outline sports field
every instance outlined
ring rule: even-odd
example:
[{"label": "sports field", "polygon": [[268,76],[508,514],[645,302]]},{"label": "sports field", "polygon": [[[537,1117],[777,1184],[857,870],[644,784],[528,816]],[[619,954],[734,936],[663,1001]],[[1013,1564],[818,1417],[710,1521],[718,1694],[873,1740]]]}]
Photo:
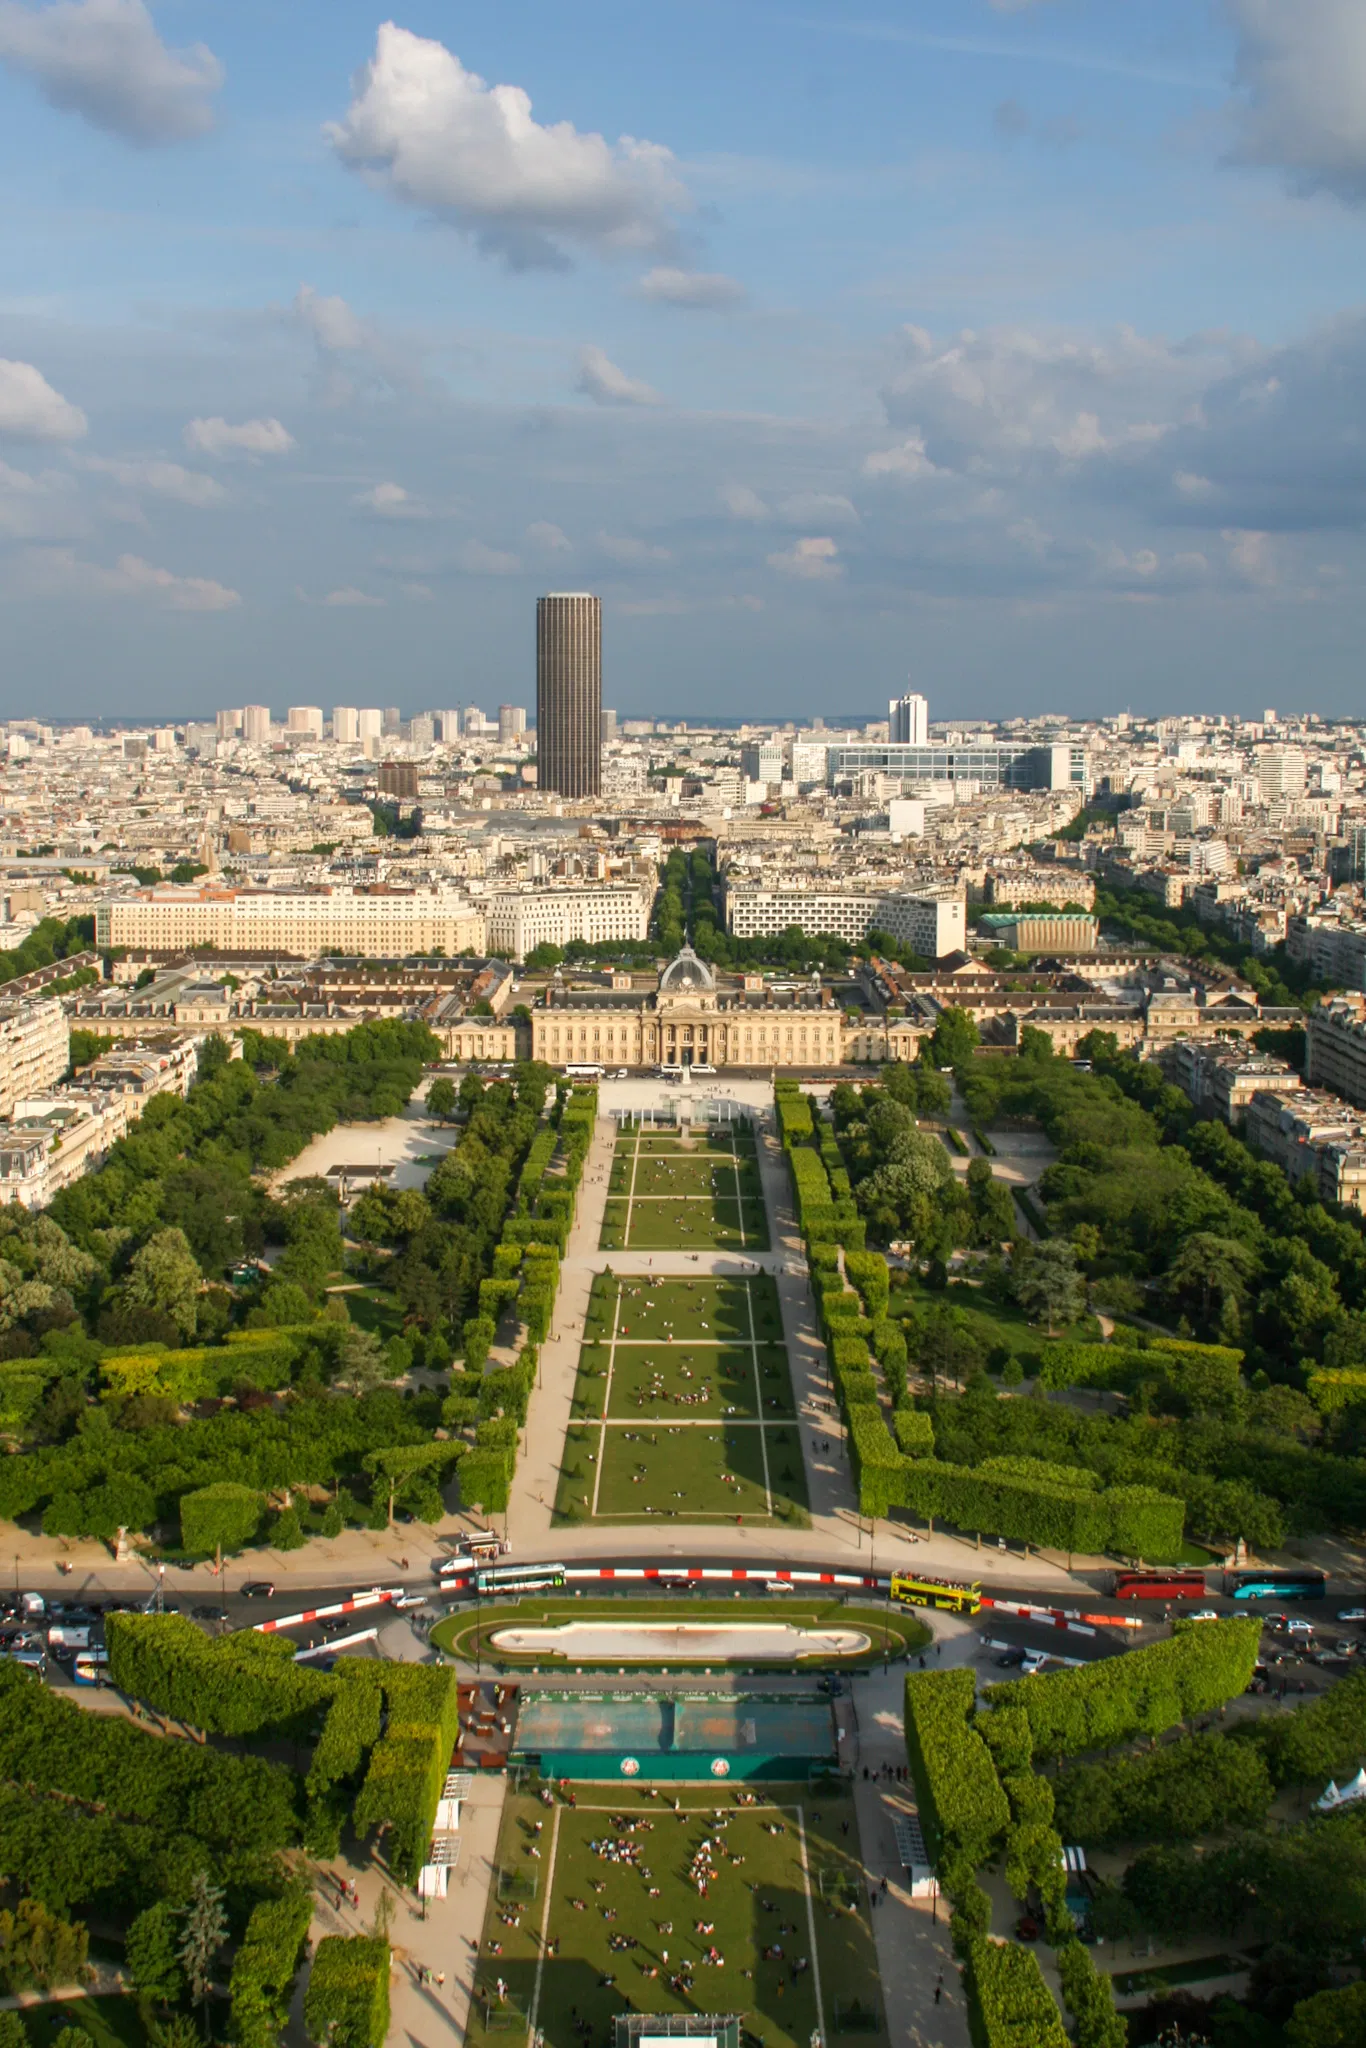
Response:
[{"label": "sports field", "polygon": [[737,1124],[688,1136],[666,1135],[646,1126],[620,1132],[617,1139],[600,1241],[600,1250],[654,1250],[769,1249],[769,1236],[753,1136],[747,1125]]},{"label": "sports field", "polygon": [[775,1282],[768,1275],[731,1279],[662,1280],[643,1277],[622,1279],[607,1272],[594,1280],[556,1500],[559,1520],[735,1519],[805,1526],[807,1503],[803,1462]]},{"label": "sports field", "polygon": [[887,2039],[853,1802],[839,1791],[777,1786],[753,1793],[682,1787],[651,1797],[647,1787],[576,1786],[574,1808],[515,1794],[507,1801],[478,1963],[467,2041],[480,2046],[541,2031],[547,2048],[580,2048],[609,2041],[615,2015],[628,2007],[645,2013],[738,2012],[762,2048],[807,2048],[816,2030],[827,2043],[852,2034],[867,2048],[886,2048]]}]

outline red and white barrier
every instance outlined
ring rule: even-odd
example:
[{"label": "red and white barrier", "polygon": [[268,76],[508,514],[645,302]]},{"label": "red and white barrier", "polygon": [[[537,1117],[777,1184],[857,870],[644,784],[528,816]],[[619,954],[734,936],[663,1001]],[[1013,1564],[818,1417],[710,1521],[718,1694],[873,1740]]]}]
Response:
[{"label": "red and white barrier", "polygon": [[255,1625],[256,1632],[269,1633],[392,1602],[403,1588],[388,1588],[357,1595],[340,1602],[282,1617],[265,1620]]}]

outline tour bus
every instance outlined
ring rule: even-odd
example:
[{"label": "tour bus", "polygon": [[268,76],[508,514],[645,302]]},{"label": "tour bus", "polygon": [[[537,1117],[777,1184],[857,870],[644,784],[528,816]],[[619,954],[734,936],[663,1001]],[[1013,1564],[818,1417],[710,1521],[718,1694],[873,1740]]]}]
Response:
[{"label": "tour bus", "polygon": [[919,1574],[894,1574],[891,1579],[889,1591],[891,1600],[904,1604],[971,1614],[978,1613],[982,1603],[981,1585],[977,1582],[962,1583]]},{"label": "tour bus", "polygon": [[1120,1599],[1148,1599],[1170,1601],[1207,1598],[1207,1589],[1203,1573],[1195,1570],[1167,1571],[1130,1570],[1115,1572],[1113,1582],[1113,1597]]},{"label": "tour bus", "polygon": [[569,1078],[583,1080],[600,1080],[604,1077],[605,1069],[601,1064],[591,1063],[572,1063],[565,1066],[565,1073]]},{"label": "tour bus", "polygon": [[34,1671],[40,1676],[46,1676],[47,1660],[45,1651],[40,1648],[31,1648],[25,1647],[0,1651],[0,1657]]},{"label": "tour bus", "polygon": [[681,1082],[684,1077],[684,1069],[681,1064],[661,1064],[658,1070],[660,1078],[668,1082]]},{"label": "tour bus", "polygon": [[475,1586],[480,1595],[503,1593],[514,1594],[559,1589],[565,1585],[565,1569],[562,1563],[537,1565],[509,1565],[493,1566],[477,1570],[475,1577]]},{"label": "tour bus", "polygon": [[700,1076],[707,1077],[715,1076],[717,1070],[714,1065],[706,1063],[694,1063],[691,1070],[694,1077]]},{"label": "tour bus", "polygon": [[1281,1571],[1261,1569],[1245,1569],[1225,1574],[1225,1595],[1236,1600],[1251,1600],[1263,1598],[1290,1599],[1321,1599],[1326,1597],[1326,1575],[1315,1571]]},{"label": "tour bus", "polygon": [[80,1652],[75,1659],[72,1672],[73,1682],[78,1685],[101,1686],[111,1683],[108,1672],[109,1657],[106,1649],[96,1648]]}]

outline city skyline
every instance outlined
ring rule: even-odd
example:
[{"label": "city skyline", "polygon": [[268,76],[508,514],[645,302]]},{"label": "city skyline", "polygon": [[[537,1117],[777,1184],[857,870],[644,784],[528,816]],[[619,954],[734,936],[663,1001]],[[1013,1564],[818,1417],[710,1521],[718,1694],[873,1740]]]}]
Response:
[{"label": "city skyline", "polygon": [[0,306],[0,598],[8,647],[0,714],[190,716],[250,697],[322,705],[367,701],[376,672],[405,703],[525,702],[534,673],[531,600],[554,583],[600,590],[613,649],[613,700],[640,713],[809,715],[835,696],[875,707],[907,686],[985,719],[1026,712],[1237,710],[1305,691],[1325,715],[1352,708],[1362,624],[1360,438],[1366,329],[1347,283],[1360,267],[1366,19],[1345,0],[1107,9],[1085,0],[932,0],[864,21],[823,0],[799,18],[706,4],[637,21],[603,0],[567,19],[539,0],[466,24],[424,0],[390,24],[355,0],[276,11],[204,0],[17,0],[0,19],[0,166],[13,192],[4,230],[10,295]]}]

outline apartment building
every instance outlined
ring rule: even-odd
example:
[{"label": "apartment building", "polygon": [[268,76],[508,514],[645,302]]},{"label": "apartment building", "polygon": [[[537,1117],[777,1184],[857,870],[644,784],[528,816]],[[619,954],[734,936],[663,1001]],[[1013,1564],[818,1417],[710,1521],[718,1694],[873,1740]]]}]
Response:
[{"label": "apartment building", "polygon": [[1366,1105],[1366,998],[1359,996],[1337,996],[1320,1003],[1306,1019],[1306,1076],[1313,1085],[1325,1088],[1355,1104]]},{"label": "apartment building", "polygon": [[1345,920],[1335,915],[1322,917],[1314,913],[1298,913],[1287,918],[1286,947],[1291,960],[1309,967],[1316,978],[1355,990],[1366,990],[1366,922]]},{"label": "apartment building", "polygon": [[521,961],[540,944],[564,948],[572,941],[591,943],[644,940],[648,934],[654,892],[653,883],[644,882],[590,887],[529,888],[495,893],[487,902],[487,945],[491,950]]},{"label": "apartment building", "polygon": [[69,1063],[69,1026],[60,1000],[50,999],[37,1001],[0,1002],[0,1117],[11,1117],[16,1101],[46,1091],[62,1078]]},{"label": "apartment building", "polygon": [[923,892],[834,890],[794,883],[772,887],[738,882],[726,887],[726,927],[737,938],[771,937],[795,924],[810,934],[833,933],[852,946],[861,943],[872,929],[882,930],[923,957],[937,959],[966,948],[966,902],[960,891],[948,889]]},{"label": "apartment building", "polygon": [[150,1099],[167,1092],[184,1096],[197,1076],[199,1038],[192,1034],[179,1034],[115,1048],[85,1070],[78,1083],[17,1099],[12,1108],[12,1120],[0,1127],[0,1202],[16,1202],[30,1211],[42,1209],[64,1188],[103,1164],[111,1147],[138,1121]]},{"label": "apartment building", "polygon": [[994,906],[1012,907],[1027,904],[1045,904],[1060,908],[1071,905],[1089,912],[1095,899],[1095,877],[1087,872],[1057,865],[1020,867],[994,867],[988,870],[983,893],[986,901]]},{"label": "apartment building", "polygon": [[451,955],[483,952],[487,941],[484,913],[451,890],[322,887],[308,890],[233,889],[160,886],[101,903],[96,910],[96,943],[100,948],[133,946],[182,953],[202,946],[221,952],[257,955],[276,953],[311,959],[330,952],[366,956],[396,957],[439,950]]},{"label": "apartment building", "polygon": [[1284,1061],[1228,1043],[1182,1039],[1163,1047],[1158,1060],[1169,1079],[1186,1093],[1195,1107],[1207,1115],[1217,1117],[1235,1130],[1242,1126],[1250,1100],[1259,1092],[1271,1091],[1282,1097],[1299,1091],[1303,1084],[1300,1075]]},{"label": "apartment building", "polygon": [[1246,1108],[1244,1132],[1247,1142],[1282,1169],[1293,1182],[1309,1174],[1321,1199],[1366,1211],[1366,1120],[1338,1097],[1308,1087],[1298,1091],[1262,1090],[1254,1093]]}]

